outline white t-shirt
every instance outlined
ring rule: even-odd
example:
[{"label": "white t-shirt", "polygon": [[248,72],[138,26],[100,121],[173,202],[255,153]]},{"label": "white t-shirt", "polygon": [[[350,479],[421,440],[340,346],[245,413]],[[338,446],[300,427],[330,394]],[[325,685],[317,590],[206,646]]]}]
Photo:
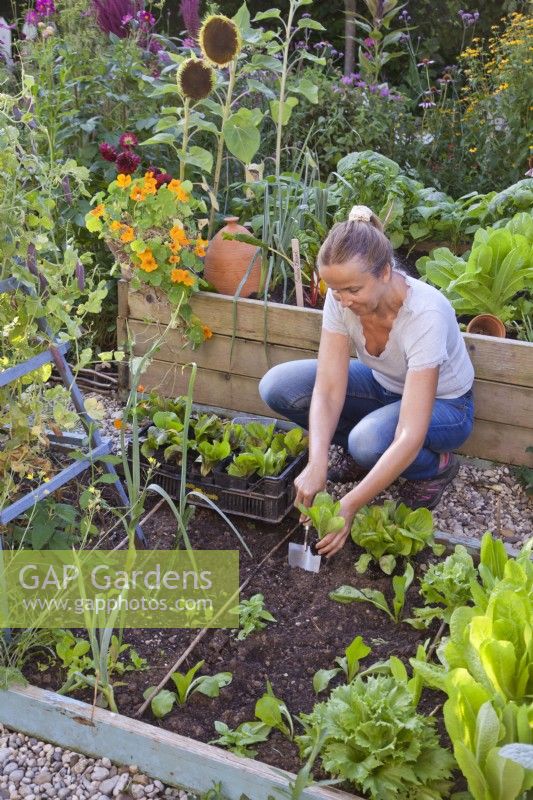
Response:
[{"label": "white t-shirt", "polygon": [[449,399],[461,396],[471,388],[474,378],[474,370],[471,362],[451,304],[436,288],[407,275],[403,275],[408,287],[407,295],[395,319],[384,351],[378,356],[371,356],[365,349],[365,337],[359,317],[351,310],[343,307],[334,297],[332,291],[328,289],[323,312],[322,327],[330,331],[346,335],[353,341],[359,360],[371,368],[375,379],[388,390],[399,394],[403,393],[407,371],[440,366],[436,398]]}]

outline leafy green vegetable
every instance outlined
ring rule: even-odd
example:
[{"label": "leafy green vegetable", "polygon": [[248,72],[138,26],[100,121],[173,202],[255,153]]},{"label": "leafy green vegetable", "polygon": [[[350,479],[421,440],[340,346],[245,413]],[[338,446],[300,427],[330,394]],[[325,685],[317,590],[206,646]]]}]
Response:
[{"label": "leafy green vegetable", "polygon": [[206,440],[202,441],[197,444],[197,449],[200,455],[201,461],[201,474],[204,476],[208,475],[216,464],[222,461],[230,455],[231,447],[227,437],[222,440],[212,443]]},{"label": "leafy green vegetable", "polygon": [[255,709],[255,716],[262,722],[272,728],[276,728],[291,741],[294,739],[294,726],[292,717],[284,701],[276,697],[269,681],[267,681],[267,690],[263,696],[256,702]]},{"label": "leafy green vegetable", "polygon": [[243,444],[246,449],[259,448],[264,451],[269,448],[274,435],[275,423],[270,424],[268,426],[258,422],[252,422],[245,425],[244,432],[244,440]]},{"label": "leafy green vegetable", "polygon": [[414,608],[414,618],[407,621],[415,627],[420,628],[428,627],[433,619],[442,619],[449,623],[453,611],[458,607],[468,605],[473,602],[472,597],[471,583],[477,579],[477,573],[471,557],[464,546],[456,545],[454,553],[450,555],[443,561],[430,566],[421,580],[420,593],[425,602],[424,608]]},{"label": "leafy green vegetable", "polygon": [[258,593],[250,597],[250,599],[241,601],[237,607],[231,611],[234,613],[239,613],[240,629],[236,637],[237,640],[245,640],[251,633],[261,630],[265,628],[267,622],[275,622],[277,621],[268,610],[264,609],[264,596]]},{"label": "leafy green vegetable", "polygon": [[210,741],[209,743],[228,748],[231,752],[244,757],[254,757],[258,754],[256,749],[252,749],[252,745],[266,741],[271,731],[271,727],[259,721],[244,722],[235,729],[230,729],[228,725],[220,721],[216,721],[214,725],[219,737]]},{"label": "leafy green vegetable", "polygon": [[313,677],[313,686],[315,693],[319,693],[327,687],[334,676],[344,671],[347,682],[351,682],[355,677],[359,669],[359,662],[371,653],[371,649],[363,641],[362,636],[356,636],[345,650],[345,655],[341,657],[336,657],[335,661],[339,666],[330,670],[322,669],[317,671]]},{"label": "leafy green vegetable", "polygon": [[[151,701],[152,713],[158,718],[165,716],[171,711],[174,704],[184,705],[193,693],[199,692],[209,697],[219,697],[220,689],[232,682],[232,674],[228,672],[221,672],[211,676],[207,675],[195,677],[204,664],[203,660],[198,662],[185,673],[175,672],[170,676],[176,687],[176,693],[168,690],[161,690]],[[150,687],[142,694],[146,699],[153,691],[155,687]]]},{"label": "leafy green vegetable", "polygon": [[358,675],[351,683],[335,688],[327,701],[315,705],[311,713],[300,715],[306,733],[295,738],[303,758],[308,755],[320,732],[324,734],[320,755],[325,772],[349,782],[357,789],[366,793],[371,800],[398,800],[402,798],[433,800],[448,796],[451,785],[450,778],[454,762],[452,756],[439,743],[434,721],[417,713],[412,696],[405,682],[392,677],[380,676],[365,679]]},{"label": "leafy green vegetable", "polygon": [[320,492],[315,495],[313,505],[309,507],[299,504],[298,509],[304,514],[308,516],[320,539],[330,533],[338,532],[343,529],[346,523],[344,517],[339,515],[341,506],[340,502],[336,501],[326,492]]},{"label": "leafy green vegetable", "polygon": [[354,542],[368,552],[356,563],[356,570],[360,573],[364,573],[372,557],[376,559],[384,573],[391,574],[395,569],[397,556],[409,557],[416,554],[427,546],[431,546],[436,554],[440,554],[444,550],[441,546],[435,545],[433,536],[434,528],[432,514],[428,509],[422,508],[412,511],[402,503],[398,507],[394,501],[385,501],[382,506],[363,507],[354,518],[351,530],[351,535]]},{"label": "leafy green vegetable", "polygon": [[365,588],[361,590],[348,585],[343,585],[329,594],[330,599],[334,600],[341,603],[360,602],[369,602],[379,609],[383,611],[389,616],[392,621],[398,623],[405,603],[406,593],[414,578],[414,570],[410,563],[407,563],[404,575],[400,576],[394,576],[392,581],[393,585],[393,594],[392,609],[391,609],[384,595],[381,591]]},{"label": "leafy green vegetable", "polygon": [[455,257],[448,248],[438,248],[429,256],[418,260],[417,265],[428,281],[439,288],[448,298],[458,314],[476,315],[482,313],[492,313],[506,322],[515,317],[516,309],[512,302],[517,294],[533,284],[533,220],[530,214],[524,212],[517,215],[503,228],[494,227],[478,230],[475,235],[472,249],[466,258]]},{"label": "leafy green vegetable", "polygon": [[227,470],[228,474],[240,477],[248,477],[254,474],[257,474],[262,477],[269,476],[275,476],[279,474],[285,465],[287,457],[286,449],[276,453],[270,447],[265,451],[258,447],[249,446],[249,452],[242,453],[234,457],[233,462],[229,465]]}]

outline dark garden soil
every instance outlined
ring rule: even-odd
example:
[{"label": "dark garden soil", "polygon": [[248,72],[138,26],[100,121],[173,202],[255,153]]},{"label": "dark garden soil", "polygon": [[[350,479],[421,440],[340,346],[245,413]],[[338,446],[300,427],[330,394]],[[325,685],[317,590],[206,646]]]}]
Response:
[{"label": "dark garden soil", "polygon": [[[377,569],[359,577],[352,566],[360,551],[350,542],[330,562],[323,560],[319,574],[289,568],[286,543],[276,552],[246,588],[241,600],[259,592],[264,595],[266,607],[278,621],[241,642],[235,640],[235,630],[209,631],[180,669],[184,671],[205,658],[204,675],[226,670],[233,673],[233,681],[215,700],[196,693],[185,707],[175,708],[163,721],[157,721],[148,708],[143,720],[206,743],[215,737],[214,721],[220,720],[232,727],[253,719],[255,702],[263,693],[269,679],[277,696],[284,700],[293,715],[310,711],[317,700],[312,687],[312,676],[319,668],[330,668],[355,636],[360,635],[373,651],[362,663],[362,668],[394,654],[405,661],[415,654],[417,643],[435,633],[435,629],[419,632],[405,624],[396,626],[382,613],[368,604],[342,605],[329,600],[328,593],[344,583],[381,590],[390,599],[391,580]],[[242,550],[235,536],[214,512],[198,508],[189,529],[192,546],[198,549],[241,549],[240,572],[242,582],[273,547],[298,521],[292,516],[274,527],[240,517],[233,518],[253,554],[252,559]],[[143,701],[142,694],[147,687],[158,683],[198,632],[183,630],[126,630],[123,637],[149,662],[149,670],[126,673],[127,686],[116,689],[117,704],[122,714],[133,716]],[[301,765],[296,747],[275,730],[266,743],[259,745],[257,758],[269,764],[297,772]],[[161,509],[143,526],[151,548],[165,549],[174,546],[175,523],[170,513]],[[62,677],[56,668],[43,673],[36,670],[27,676],[34,684],[57,689]],[[429,714],[443,699],[433,693],[423,697],[420,710]],[[416,587],[411,586],[407,606],[419,604]],[[299,528],[290,540],[302,539]],[[424,560],[422,553],[418,560],[418,573]],[[89,692],[79,697],[91,702]],[[112,548],[118,541],[106,544]]]}]

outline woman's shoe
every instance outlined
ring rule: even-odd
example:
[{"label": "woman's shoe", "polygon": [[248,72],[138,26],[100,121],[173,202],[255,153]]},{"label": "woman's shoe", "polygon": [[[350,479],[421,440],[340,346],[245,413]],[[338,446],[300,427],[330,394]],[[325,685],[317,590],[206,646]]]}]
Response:
[{"label": "woman's shoe", "polygon": [[431,509],[435,508],[438,504],[444,491],[457,475],[460,466],[459,461],[456,455],[451,453],[446,467],[433,478],[415,481],[407,481],[403,488],[401,500],[407,506],[412,509],[424,508]]}]

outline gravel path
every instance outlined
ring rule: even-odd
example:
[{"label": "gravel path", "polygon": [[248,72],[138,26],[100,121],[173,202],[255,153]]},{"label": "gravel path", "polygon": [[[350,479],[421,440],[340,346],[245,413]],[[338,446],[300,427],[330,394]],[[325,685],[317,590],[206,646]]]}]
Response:
[{"label": "gravel path", "polygon": [[[462,457],[460,471],[450,488],[446,490],[439,504],[433,513],[437,529],[450,534],[481,538],[487,530],[499,534],[510,543],[518,543],[533,535],[533,498],[528,496],[516,476],[514,468],[497,463]],[[117,450],[120,435],[113,422],[121,418],[122,406],[117,400],[99,396],[108,413],[101,424],[105,435],[115,439]],[[328,490],[340,498],[354,487],[352,483],[342,484],[328,484]],[[378,503],[387,498],[398,499],[399,483],[395,483],[377,498]],[[330,452],[330,463],[334,463],[343,451],[333,445]]]},{"label": "gravel path", "polygon": [[114,766],[107,758],[95,759],[39,741],[19,733],[12,733],[0,724],[0,800],[35,800],[48,797],[54,800],[110,800],[114,798],[121,800],[138,800],[163,798],[167,800],[194,800],[194,796],[182,790],[166,787],[159,780],[153,780],[140,772],[137,766]]}]

